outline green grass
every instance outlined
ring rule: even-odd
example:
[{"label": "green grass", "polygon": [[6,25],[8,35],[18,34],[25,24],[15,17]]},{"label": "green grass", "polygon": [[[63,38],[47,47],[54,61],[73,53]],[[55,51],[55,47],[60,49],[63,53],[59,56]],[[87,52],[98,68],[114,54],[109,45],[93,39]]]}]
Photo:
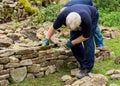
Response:
[{"label": "green grass", "polygon": [[69,70],[65,69],[64,70],[60,70],[60,71],[54,74],[50,74],[47,76],[45,76],[41,78],[37,78],[23,81],[24,82],[17,83],[13,83],[8,86],[64,86],[64,84],[61,80],[61,78],[62,76],[70,73]]},{"label": "green grass", "polygon": [[114,63],[114,58],[112,58],[102,61],[96,61],[94,67],[92,71],[92,73],[98,74],[102,74],[106,76],[109,80],[108,86],[111,84],[109,83],[115,83],[119,86],[120,86],[120,81],[118,80],[112,80],[111,81],[110,76],[106,75],[106,72],[109,70],[116,69],[120,69],[120,65]]},{"label": "green grass", "polygon": [[[33,79],[24,81],[20,83],[15,83],[8,85],[11,86],[65,86],[62,84],[65,84],[61,81],[61,77],[66,74],[69,74],[70,72],[69,70],[65,69],[66,70],[61,70],[61,71],[54,74],[51,74],[47,76],[40,78]],[[120,67],[120,65],[115,64],[114,61],[115,58],[111,58],[103,61],[96,61],[94,67],[92,71],[92,73],[98,74],[102,74],[106,76],[109,80],[108,85],[106,86],[108,86],[112,83],[115,83],[119,86],[120,86],[120,81],[118,80],[111,80],[109,75],[108,77],[106,74],[106,73],[108,70],[117,69],[119,69]],[[116,37],[118,38],[108,40],[104,40],[106,46],[107,46],[113,51],[114,51],[116,56],[120,55],[120,37]]]},{"label": "green grass", "polygon": [[[120,69],[120,65],[119,64],[115,64],[114,62],[115,58],[111,58],[103,61],[96,61],[93,69],[92,72],[98,74],[98,73],[101,74],[105,75],[109,80],[108,85],[108,86],[112,83],[115,83],[119,86],[120,86],[120,81],[118,80],[112,80],[111,81],[110,76],[107,76],[106,73],[108,70],[116,69]],[[118,37],[114,39],[108,39],[110,40],[105,39],[104,41],[106,47],[107,45],[109,49],[113,51],[114,51],[115,55],[115,56],[119,56],[120,54],[120,37]]]},{"label": "green grass", "polygon": [[104,40],[105,44],[106,45],[113,51],[114,51],[116,56],[119,56],[120,54],[120,36],[114,39],[106,40]]}]

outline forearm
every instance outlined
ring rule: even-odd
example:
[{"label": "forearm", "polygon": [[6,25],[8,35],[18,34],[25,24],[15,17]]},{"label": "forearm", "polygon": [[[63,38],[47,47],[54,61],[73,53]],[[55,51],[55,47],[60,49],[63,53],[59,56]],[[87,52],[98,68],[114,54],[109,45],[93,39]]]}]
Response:
[{"label": "forearm", "polygon": [[55,32],[55,28],[54,30],[53,25],[51,25],[46,35],[46,38],[50,40],[50,39]]},{"label": "forearm", "polygon": [[82,42],[88,39],[89,38],[86,38],[81,35],[82,36],[80,36],[77,38],[71,41],[72,44],[74,45]]}]

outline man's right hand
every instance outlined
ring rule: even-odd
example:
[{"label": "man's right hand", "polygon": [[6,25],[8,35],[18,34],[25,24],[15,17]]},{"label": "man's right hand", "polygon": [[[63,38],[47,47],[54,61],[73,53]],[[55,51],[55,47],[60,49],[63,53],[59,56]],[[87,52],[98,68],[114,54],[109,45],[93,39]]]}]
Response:
[{"label": "man's right hand", "polygon": [[42,41],[43,45],[49,45],[49,40],[47,38],[43,38]]},{"label": "man's right hand", "polygon": [[68,41],[66,44],[66,48],[72,48],[73,46],[71,42],[72,41]]}]

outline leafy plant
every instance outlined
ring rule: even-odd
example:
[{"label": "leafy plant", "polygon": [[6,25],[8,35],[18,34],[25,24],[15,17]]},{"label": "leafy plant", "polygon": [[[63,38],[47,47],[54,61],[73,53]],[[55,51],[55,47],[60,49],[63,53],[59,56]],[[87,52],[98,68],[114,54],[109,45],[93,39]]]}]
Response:
[{"label": "leafy plant", "polygon": [[99,23],[102,25],[112,27],[120,27],[120,12],[107,12],[107,13],[103,11],[100,11]]},{"label": "leafy plant", "polygon": [[20,2],[24,7],[27,12],[31,14],[38,12],[38,8],[34,7],[33,8],[28,0],[19,0],[19,4]]},{"label": "leafy plant", "polygon": [[49,6],[45,8],[45,7],[40,9],[38,13],[32,16],[32,19],[34,19],[34,23],[41,23],[47,21],[53,21],[59,12],[62,7],[62,4],[54,4],[56,5],[53,4],[51,5],[49,5]]},{"label": "leafy plant", "polygon": [[107,8],[109,8],[109,11],[119,11],[120,9],[120,0],[93,0],[96,4],[96,6],[99,10],[101,8],[105,10]]}]

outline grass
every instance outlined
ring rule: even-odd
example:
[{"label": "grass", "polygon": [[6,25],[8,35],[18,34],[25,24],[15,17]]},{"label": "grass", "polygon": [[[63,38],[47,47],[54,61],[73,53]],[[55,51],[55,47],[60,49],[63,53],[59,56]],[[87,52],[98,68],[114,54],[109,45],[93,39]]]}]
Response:
[{"label": "grass", "polygon": [[[119,64],[115,64],[114,62],[115,58],[111,58],[103,61],[96,61],[94,67],[92,71],[94,73],[99,73],[104,75],[109,79],[108,86],[112,83],[115,83],[119,86],[120,86],[120,81],[118,80],[111,80],[109,75],[108,77],[106,74],[106,72],[109,70],[116,69],[120,69],[120,65]],[[114,39],[108,39],[110,40],[105,39],[104,41],[105,45],[109,47],[109,50],[110,48],[113,52],[114,50],[115,56],[119,56],[120,54],[120,47],[119,49],[120,45],[120,37],[118,37]]]},{"label": "grass", "polygon": [[[70,72],[69,70],[65,69],[63,70],[61,70],[61,71],[54,74],[50,74],[50,75],[40,78],[33,79],[24,81],[20,83],[13,83],[8,86],[65,86],[62,84],[65,84],[61,81],[61,77],[66,74],[69,74]],[[98,74],[102,74],[106,76],[109,80],[108,85],[106,86],[108,86],[112,83],[115,83],[119,86],[120,86],[120,81],[118,80],[111,80],[109,76],[106,75],[106,72],[109,70],[115,69],[119,69],[120,67],[120,65],[115,64],[114,61],[115,58],[111,58],[103,61],[96,61],[94,67],[92,71],[92,73]],[[114,51],[116,56],[120,55],[120,37],[116,37],[118,38],[108,40],[104,40],[106,46],[107,46],[113,51]]]},{"label": "grass", "polygon": [[62,76],[70,73],[69,70],[65,69],[64,70],[60,70],[60,71],[54,74],[50,74],[47,76],[45,76],[41,78],[37,78],[23,81],[24,82],[17,83],[13,83],[8,86],[63,86],[64,84],[61,80],[61,78]]},{"label": "grass", "polygon": [[111,80],[109,75],[108,77],[106,74],[107,71],[114,69],[119,69],[120,67],[120,65],[115,64],[114,62],[114,58],[111,58],[103,61],[96,61],[94,67],[92,71],[92,73],[98,74],[102,74],[106,76],[109,80],[109,82],[107,86],[108,86],[113,83],[115,83],[119,86],[120,86],[120,81],[118,80]]},{"label": "grass", "polygon": [[119,56],[120,54],[120,36],[114,39],[106,40],[104,40],[105,44],[106,45],[113,51],[114,51],[116,56]]}]

